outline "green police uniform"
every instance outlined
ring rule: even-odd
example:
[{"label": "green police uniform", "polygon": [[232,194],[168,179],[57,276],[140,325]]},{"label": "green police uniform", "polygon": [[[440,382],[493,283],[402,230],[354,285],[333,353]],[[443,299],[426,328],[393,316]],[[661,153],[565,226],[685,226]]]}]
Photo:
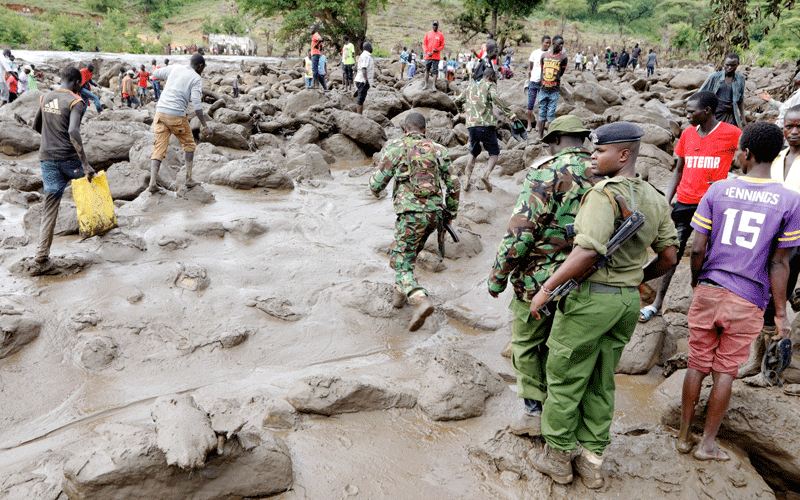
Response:
[{"label": "green police uniform", "polygon": [[637,178],[615,177],[596,184],[584,197],[575,222],[575,245],[604,254],[613,230],[622,221],[611,198],[622,194],[631,208],[643,213],[647,221],[636,234],[614,253],[607,265],[595,273],[582,286],[563,299],[555,316],[547,345],[549,352],[546,368],[548,394],[542,414],[542,433],[550,448],[563,451],[575,449],[577,442],[600,456],[610,441],[609,431],[614,411],[614,372],[624,347],[630,339],[637,323],[640,301],[637,287],[642,281],[648,246],[658,253],[677,244],[677,234],[670,216],[670,208],[663,195],[646,182]]},{"label": "green police uniform", "polygon": [[[455,216],[458,209],[459,191],[459,180],[450,170],[451,164],[447,149],[418,133],[411,133],[386,145],[377,169],[370,178],[369,187],[376,196],[387,187],[391,179],[395,179],[393,194],[393,204],[397,216],[394,240],[390,247],[390,265],[395,271],[396,288],[408,297],[419,291],[427,295],[427,291],[418,284],[413,273],[413,267],[417,256],[432,232],[436,230],[442,218],[443,204]],[[410,175],[409,163],[410,153],[415,159],[434,162],[438,165],[436,183],[438,192],[426,197],[421,197],[415,194]],[[446,197],[442,195],[439,181],[443,181],[446,187]]]},{"label": "green police uniform", "polygon": [[514,315],[512,326],[512,363],[517,379],[518,397],[543,402],[546,396],[545,369],[547,350],[543,344],[552,325],[552,315],[538,320],[530,315],[530,302],[540,287],[566,258],[572,247],[572,239],[567,236],[565,225],[573,223],[583,194],[593,185],[602,179],[587,170],[591,165],[588,152],[579,148],[568,148],[561,151],[538,169],[530,168],[509,224],[508,230],[500,244],[488,283],[489,291],[503,293],[510,278],[515,294],[509,307]]}]

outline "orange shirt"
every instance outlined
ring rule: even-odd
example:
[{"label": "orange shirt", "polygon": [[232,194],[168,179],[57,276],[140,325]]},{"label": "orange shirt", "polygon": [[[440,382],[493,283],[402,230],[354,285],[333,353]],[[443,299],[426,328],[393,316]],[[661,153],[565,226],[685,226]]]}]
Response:
[{"label": "orange shirt", "polygon": [[322,41],[321,35],[317,32],[312,35],[311,48],[311,55],[321,55],[320,45]]}]

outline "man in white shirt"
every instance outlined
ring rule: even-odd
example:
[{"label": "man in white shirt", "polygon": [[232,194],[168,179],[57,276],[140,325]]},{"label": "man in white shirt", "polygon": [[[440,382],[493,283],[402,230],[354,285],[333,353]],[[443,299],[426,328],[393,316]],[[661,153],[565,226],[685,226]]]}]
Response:
[{"label": "man in white shirt", "polygon": [[541,38],[542,48],[534,50],[531,54],[529,60],[529,73],[528,96],[527,114],[528,122],[528,130],[531,130],[533,113],[541,83],[541,77],[542,73],[541,66],[541,59],[543,54],[547,53],[551,45],[552,41],[550,35],[546,35]]},{"label": "man in white shirt", "polygon": [[[800,90],[796,90],[786,101],[782,103],[772,98],[768,92],[758,94],[758,97],[764,100],[772,107],[779,110],[779,116],[776,122],[775,122],[777,126],[783,129],[785,116],[788,109],[795,106],[800,105]],[[800,72],[793,79],[794,88],[800,87]]]},{"label": "man in white shirt", "polygon": [[364,42],[362,45],[362,51],[357,62],[357,73],[354,80],[357,88],[357,111],[360,115],[363,111],[363,106],[368,90],[374,83],[374,61],[371,55],[373,48],[370,42]]}]

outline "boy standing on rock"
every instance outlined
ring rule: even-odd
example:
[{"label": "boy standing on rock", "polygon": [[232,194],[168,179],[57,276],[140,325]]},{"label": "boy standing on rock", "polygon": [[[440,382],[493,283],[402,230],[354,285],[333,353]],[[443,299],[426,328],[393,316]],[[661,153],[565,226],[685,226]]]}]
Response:
[{"label": "boy standing on rock", "polygon": [[374,84],[374,61],[372,57],[372,52],[373,48],[371,42],[363,42],[362,47],[362,51],[358,59],[357,73],[355,79],[357,90],[357,113],[362,115],[363,107],[369,88]]},{"label": "boy standing on rock", "polygon": [[324,75],[320,74],[319,67],[320,56],[322,55],[321,49],[322,43],[322,38],[318,31],[316,24],[311,30],[312,34],[311,45],[311,49],[312,69],[314,81],[314,88],[316,88],[318,83],[322,87],[323,91],[327,91]]},{"label": "boy standing on rock", "polygon": [[151,156],[151,175],[148,190],[152,193],[158,191],[157,178],[161,163],[166,155],[170,135],[175,135],[183,146],[185,154],[185,189],[199,184],[192,179],[193,155],[196,147],[188,119],[185,113],[190,101],[206,135],[212,134],[205,120],[202,104],[202,80],[200,76],[205,68],[205,61],[203,56],[197,53],[191,57],[189,66],[166,66],[156,71],[155,76],[162,80],[169,80],[156,107],[156,114],[153,121],[153,130],[155,134],[154,150]]},{"label": "boy standing on rock", "polygon": [[[416,307],[408,328],[412,332],[419,329],[433,312],[434,308],[425,289],[419,285],[413,274],[416,258],[430,235],[443,223],[455,218],[458,208],[460,190],[458,178],[450,171],[451,162],[446,148],[425,137],[426,123],[423,115],[415,112],[408,115],[403,125],[405,137],[392,141],[386,145],[377,169],[370,178],[369,187],[377,198],[394,176],[393,204],[397,218],[395,226],[395,238],[390,247],[390,265],[395,270],[394,307],[402,308],[406,300]],[[442,180],[448,192],[443,197],[441,185]],[[442,209],[449,211],[446,217]]]},{"label": "boy standing on rock", "polygon": [[512,363],[517,379],[518,396],[524,399],[524,415],[510,426],[511,432],[517,434],[540,435],[542,403],[547,395],[545,372],[547,353],[545,342],[551,328],[553,316],[535,320],[530,313],[530,302],[541,286],[570,253],[573,240],[565,228],[574,221],[582,197],[587,190],[602,179],[592,172],[589,154],[582,146],[589,132],[575,115],[565,115],[555,119],[544,139],[554,156],[547,157],[529,169],[505,236],[500,244],[488,283],[489,294],[496,298],[505,290],[509,277],[516,293],[508,308],[514,313],[512,328]]},{"label": "boy standing on rock", "polygon": [[423,45],[423,50],[425,61],[425,80],[424,89],[428,89],[429,74],[433,74],[433,85],[432,89],[436,91],[436,83],[438,75],[438,67],[441,57],[441,53],[444,48],[445,43],[444,36],[438,29],[439,25],[438,21],[432,21],[432,30],[425,34]]},{"label": "boy standing on rock", "polygon": [[80,125],[86,106],[79,94],[82,78],[80,71],[69,65],[61,73],[61,87],[40,97],[40,105],[34,120],[33,128],[41,134],[40,158],[45,195],[41,217],[39,243],[34,261],[39,265],[44,264],[48,259],[61,198],[69,180],[86,176],[89,180],[96,173],[88,163],[80,134]]},{"label": "boy standing on rock", "polygon": [[541,48],[533,51],[529,58],[529,73],[528,94],[527,113],[528,123],[527,130],[531,130],[534,121],[533,116],[534,110],[537,100],[538,93],[541,86],[541,58],[549,49],[552,41],[550,35],[544,35],[541,40]]},{"label": "boy standing on rock", "polygon": [[[612,255],[607,265],[594,272],[581,286],[559,301],[547,343],[548,355],[546,366],[547,394],[541,417],[542,434],[546,443],[543,451],[532,460],[533,467],[562,485],[573,480],[571,458],[576,455],[576,470],[588,488],[600,488],[605,484],[602,474],[603,452],[610,442],[609,430],[613,419],[615,390],[614,372],[622,353],[635,328],[640,302],[638,287],[642,282],[659,276],[676,263],[677,234],[669,216],[669,207],[663,196],[650,184],[635,176],[635,166],[643,130],[630,122],[617,122],[597,128],[590,136],[595,146],[591,159],[593,174],[611,177],[598,183],[585,194],[575,220],[575,245],[566,260],[541,286],[531,302],[530,313],[533,318],[540,319],[539,309],[558,286],[577,276],[592,265],[598,255],[604,255],[613,232],[623,218],[614,197],[622,196],[632,210],[640,211],[645,217],[644,225]],[[646,265],[649,246],[659,256]]]},{"label": "boy standing on rock", "polygon": [[481,143],[489,155],[487,170],[481,179],[488,192],[493,190],[488,178],[499,158],[500,150],[497,138],[497,119],[494,115],[492,108],[496,105],[502,114],[511,122],[515,121],[515,117],[507,103],[497,95],[496,83],[496,73],[490,66],[484,69],[482,80],[477,84],[469,85],[466,91],[455,100],[456,104],[463,104],[466,117],[466,126],[469,132],[470,150],[470,157],[465,172],[464,191],[468,191],[470,187],[470,179],[476,158],[481,153]]},{"label": "boy standing on rock", "polygon": [[[714,114],[718,104],[717,95],[707,91],[700,91],[692,96],[686,104],[685,113],[691,124],[682,133],[674,152],[678,159],[672,180],[666,194],[666,199],[672,206],[671,216],[679,235],[678,262],[682,258],[689,238],[692,233],[691,220],[700,201],[712,183],[726,178],[730,169],[741,133],[740,129],[733,125],[718,121]],[[675,270],[672,269],[661,278],[654,303],[641,309],[639,321],[646,322],[659,313]],[[677,194],[677,198],[673,204],[673,199]]]},{"label": "boy standing on rock", "polygon": [[539,94],[539,119],[538,126],[539,138],[543,137],[547,124],[554,120],[560,95],[560,82],[568,64],[568,58],[563,49],[564,40],[559,34],[553,38],[551,50],[542,55],[540,62],[542,74],[541,87]]},{"label": "boy standing on rock", "polygon": [[694,446],[690,429],[704,378],[711,372],[714,382],[709,397],[703,436],[694,453],[697,460],[729,460],[729,456],[715,445],[715,438],[730,399],[732,385],[740,365],[748,359],[750,345],[762,329],[764,311],[772,293],[775,309],[776,338],[787,338],[791,330],[786,314],[786,288],[789,271],[789,257],[792,247],[800,246],[800,195],[770,178],[771,165],[783,146],[784,136],[776,125],[764,122],[748,125],[741,135],[736,155],[744,175],[738,178],[720,181],[712,185],[701,201],[692,220],[692,225],[697,232],[692,247],[691,267],[694,296],[688,315],[690,334],[688,367],[683,386],[681,426],[677,447],[678,451],[688,454]]},{"label": "boy standing on rock", "polygon": [[353,72],[353,68],[355,61],[354,52],[355,54],[355,48],[348,35],[344,35],[343,38],[344,45],[342,49],[343,80],[343,82],[345,88],[345,92],[349,92],[352,87],[354,77]]}]

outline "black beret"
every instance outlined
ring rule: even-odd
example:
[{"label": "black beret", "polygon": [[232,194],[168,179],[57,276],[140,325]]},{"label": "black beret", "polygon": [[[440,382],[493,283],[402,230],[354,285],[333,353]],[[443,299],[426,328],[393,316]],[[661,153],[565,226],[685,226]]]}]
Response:
[{"label": "black beret", "polygon": [[601,126],[594,130],[590,135],[590,140],[596,145],[600,145],[638,141],[645,133],[640,127],[635,124],[628,122],[621,121]]}]

